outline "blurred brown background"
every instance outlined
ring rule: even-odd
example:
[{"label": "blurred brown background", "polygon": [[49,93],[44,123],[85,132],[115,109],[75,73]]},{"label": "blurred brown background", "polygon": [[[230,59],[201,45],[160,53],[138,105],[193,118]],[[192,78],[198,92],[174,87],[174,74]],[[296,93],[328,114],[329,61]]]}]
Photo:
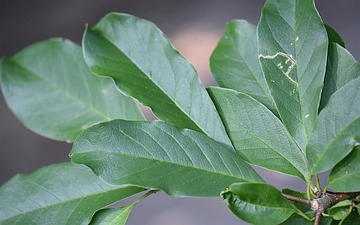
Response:
[{"label": "blurred brown background", "polygon": [[[64,0],[60,1],[42,0],[0,0],[0,56],[10,57],[28,45],[52,37],[64,37],[80,44],[86,22],[92,27],[105,15],[110,12],[125,12],[152,21],[171,39],[175,47],[196,67],[205,86],[216,85],[211,76],[208,64],[208,59],[220,38],[227,22],[232,19],[245,19],[256,25],[259,19],[264,0],[117,0]],[[0,185],[18,173],[29,173],[42,166],[65,161],[69,161],[68,153],[72,145],[46,139],[39,136],[26,129],[9,110],[1,95],[0,100]],[[200,199],[178,198],[169,197],[160,193],[151,196],[136,206],[131,214],[127,224],[132,225],[141,224],[148,225],[189,224],[193,225],[224,224],[230,225],[243,224],[228,211],[226,205],[219,199]],[[325,23],[329,24],[337,30],[344,40],[347,48],[358,61],[360,58],[360,49],[359,45],[360,35],[360,0],[354,0],[340,1],[336,0],[316,0],[317,7]],[[279,188],[291,188],[304,191],[305,187],[297,179],[259,170],[263,177],[270,183]]]}]

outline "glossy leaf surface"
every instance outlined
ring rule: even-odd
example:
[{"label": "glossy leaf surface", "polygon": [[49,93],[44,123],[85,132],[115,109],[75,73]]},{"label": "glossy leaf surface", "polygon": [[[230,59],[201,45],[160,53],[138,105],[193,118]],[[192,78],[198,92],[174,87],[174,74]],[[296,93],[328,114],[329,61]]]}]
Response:
[{"label": "glossy leaf surface", "polygon": [[112,13],[103,18],[93,29],[87,28],[83,38],[84,57],[92,72],[98,75],[112,77],[121,91],[135,98],[144,105],[150,107],[158,118],[164,121],[170,122],[180,127],[200,131],[221,142],[230,145],[230,141],[227,136],[220,118],[193,66],[174,49],[169,40],[154,24],[130,15]]},{"label": "glossy leaf surface", "polygon": [[276,104],[281,119],[302,150],[305,151],[305,147],[307,140],[315,125],[316,121],[325,71],[326,64],[328,40],[326,31],[323,23],[318,13],[315,8],[313,0],[299,0],[287,1],[269,0],[266,1],[258,27],[259,53],[260,63],[272,96]]},{"label": "glossy leaf surface", "polygon": [[261,224],[276,225],[284,221],[294,213],[300,211],[282,195],[280,191],[273,187],[267,184],[242,182],[244,183],[235,183],[231,185],[227,191],[222,192],[221,196],[228,205],[229,209],[237,216],[248,223],[255,224]]},{"label": "glossy leaf surface", "polygon": [[210,67],[214,77],[219,86],[236,90],[248,94],[271,109],[274,112],[276,112],[275,106],[271,97],[263,74],[261,70],[258,55],[258,48],[256,30],[256,26],[244,20],[233,20],[227,24],[225,32],[210,58]]},{"label": "glossy leaf surface", "polygon": [[327,105],[320,113],[318,119],[315,130],[312,134],[306,149],[306,154],[308,159],[311,172],[313,174],[325,171],[333,167],[347,155],[348,155],[355,145],[360,139],[360,88],[360,78],[356,78],[338,90],[331,96]]},{"label": "glossy leaf surface", "polygon": [[30,129],[46,137],[58,140],[65,140],[71,143],[81,131],[92,124],[117,118],[136,120],[143,120],[144,118],[134,100],[121,94],[116,88],[111,79],[97,77],[91,73],[83,59],[81,48],[68,40],[58,39],[51,39],[28,47],[10,59],[4,59],[1,66],[2,88],[3,94],[8,105],[17,117]]},{"label": "glossy leaf surface", "polygon": [[324,84],[324,87],[321,100],[321,109],[325,107],[331,95],[337,90],[352,80],[360,76],[360,65],[354,58],[346,49],[335,43],[329,43],[329,51],[328,56],[327,67]]},{"label": "glossy leaf surface", "polygon": [[213,100],[225,125],[236,151],[247,160],[255,165],[287,174],[303,178],[308,176],[307,168],[302,151],[298,147],[281,122],[275,115],[262,104],[248,95],[230,89],[214,88],[208,88],[209,93]]},{"label": "glossy leaf surface", "polygon": [[120,185],[126,184],[144,187],[148,189],[160,189],[173,196],[184,196],[217,197],[221,191],[232,183],[247,180],[245,181],[263,182],[259,175],[244,161],[237,155],[221,143],[215,141],[202,133],[187,129],[183,130],[170,124],[159,121],[149,122],[140,122],[115,120],[93,126],[81,133],[75,142],[70,155],[73,162],[86,164],[97,174],[107,182]]},{"label": "glossy leaf surface", "polygon": [[17,175],[6,183],[0,188],[0,224],[5,225],[22,224],[26,225],[35,224],[40,225],[79,224],[88,224],[91,218],[96,211],[108,205],[144,190],[136,187],[122,187],[107,184],[101,180],[86,166],[69,163],[64,163],[44,167],[28,175]]},{"label": "glossy leaf surface", "polygon": [[360,177],[360,147],[356,147],[358,148],[353,149],[351,153],[336,165],[332,170],[329,176],[328,183],[328,187],[334,190],[342,192],[355,192],[360,191],[359,183]]},{"label": "glossy leaf surface", "polygon": [[132,203],[131,205],[124,206],[116,208],[109,208],[103,209],[97,212],[96,213],[93,218],[90,224],[91,225],[125,225],[126,222],[131,211],[133,207]]}]

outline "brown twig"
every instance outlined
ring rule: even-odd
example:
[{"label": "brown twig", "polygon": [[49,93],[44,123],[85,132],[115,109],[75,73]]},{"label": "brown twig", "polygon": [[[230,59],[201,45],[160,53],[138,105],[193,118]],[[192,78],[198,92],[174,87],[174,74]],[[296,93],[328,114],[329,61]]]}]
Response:
[{"label": "brown twig", "polygon": [[282,194],[284,197],[291,201],[297,202],[300,203],[309,204],[311,205],[311,209],[315,212],[314,225],[319,225],[320,223],[322,214],[329,208],[341,201],[346,200],[354,200],[359,194],[360,196],[360,192],[343,193],[331,192],[328,191],[327,193],[319,193],[319,194],[318,198],[311,200],[305,199],[287,194],[283,193]]}]

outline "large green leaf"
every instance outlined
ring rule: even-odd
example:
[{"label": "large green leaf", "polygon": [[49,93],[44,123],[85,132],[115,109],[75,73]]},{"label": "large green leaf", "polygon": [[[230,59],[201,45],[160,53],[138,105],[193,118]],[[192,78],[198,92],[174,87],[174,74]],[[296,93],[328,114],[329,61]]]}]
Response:
[{"label": "large green leaf", "polygon": [[315,125],[316,121],[325,71],[326,64],[328,40],[326,31],[319,15],[315,8],[314,0],[288,0],[284,1],[272,0],[268,0],[265,5],[262,11],[262,15],[258,27],[259,53],[260,63],[272,96],[276,104],[280,116],[282,120],[289,132],[294,138],[304,152],[307,140]]},{"label": "large green leaf", "polygon": [[321,101],[321,109],[325,107],[331,95],[337,90],[352,80],[360,76],[360,65],[354,58],[346,49],[335,43],[329,43],[329,49],[327,67]]},{"label": "large green leaf", "polygon": [[211,137],[226,144],[231,145],[230,141],[226,134],[224,127],[216,110],[199,78],[193,66],[174,49],[169,40],[155,25],[147,21],[129,15],[112,13],[104,17],[93,29],[87,28],[83,38],[84,57],[92,72],[99,75],[112,77],[119,89],[135,98],[144,105],[151,107],[155,115],[160,119],[174,124],[180,127],[201,131]]},{"label": "large green leaf", "polygon": [[334,167],[330,174],[328,181],[328,187],[334,190],[342,192],[355,192],[360,191],[359,183],[360,177],[360,147],[357,147],[346,157]]},{"label": "large green leaf", "polygon": [[315,129],[310,138],[306,149],[306,153],[311,171],[311,174],[314,174],[325,171],[333,167],[349,153],[360,139],[360,128],[360,78],[356,78],[342,87],[331,96],[327,105],[320,113],[318,119]]},{"label": "large green leaf", "polygon": [[225,125],[236,151],[248,161],[258,166],[307,179],[307,168],[303,153],[296,144],[280,120],[263,105],[248,95],[230,89],[214,88],[208,88],[209,93],[213,100]]},{"label": "large green leaf", "polygon": [[261,70],[258,55],[258,50],[256,30],[256,26],[244,20],[233,20],[227,24],[224,34],[211,56],[210,61],[210,66],[215,79],[221,87],[230,88],[250,95],[260,102],[264,104],[273,111],[276,112],[274,103],[270,95],[268,87],[266,83],[265,78]]},{"label": "large green leaf", "polygon": [[69,142],[73,141],[80,132],[87,127],[98,122],[107,121],[117,118],[136,120],[143,120],[144,118],[134,100],[121,94],[116,88],[111,79],[96,77],[89,70],[83,59],[81,48],[68,40],[58,39],[51,39],[51,40],[38,43],[31,46],[25,49],[10,59],[3,59],[1,66],[2,88],[3,94],[8,105],[17,117],[30,129],[44,136],[58,140],[65,140]]},{"label": "large green leaf", "polygon": [[245,181],[264,182],[257,173],[242,159],[223,144],[215,141],[202,133],[187,129],[183,130],[170,124],[161,121],[145,122],[116,120],[92,126],[82,132],[76,140],[70,154],[73,162],[86,164],[97,174],[107,182],[120,185],[126,184],[144,187],[151,189],[160,189],[173,196],[186,196],[215,197],[219,195],[220,191],[232,183],[247,180]]},{"label": "large green leaf", "polygon": [[280,191],[270,185],[261,183],[250,183],[244,182],[242,183],[235,183],[230,186],[229,189],[221,193],[222,199],[227,203],[230,210],[237,216],[243,220],[252,224],[259,224],[276,225],[284,221],[296,212],[301,212],[291,203],[284,197],[282,196]]},{"label": "large green leaf", "polygon": [[21,224],[28,225],[34,224],[38,225],[85,224],[89,223],[94,213],[101,208],[139,192],[144,190],[136,187],[123,187],[106,184],[101,180],[86,166],[69,163],[64,163],[44,167],[28,175],[17,175],[6,183],[0,188],[0,224],[5,225]]}]

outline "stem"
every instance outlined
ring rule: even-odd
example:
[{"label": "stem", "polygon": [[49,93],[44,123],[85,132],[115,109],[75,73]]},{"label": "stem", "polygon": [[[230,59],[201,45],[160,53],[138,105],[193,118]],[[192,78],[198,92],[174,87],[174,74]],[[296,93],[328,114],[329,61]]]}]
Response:
[{"label": "stem", "polygon": [[320,191],[321,193],[322,190],[319,178],[319,177],[317,173],[315,176],[316,184],[317,187],[319,192]]},{"label": "stem", "polygon": [[150,195],[159,191],[160,190],[151,190],[149,191],[143,195],[131,204],[131,205],[135,206],[137,204],[141,201],[143,200]]},{"label": "stem", "polygon": [[312,205],[311,204],[312,201],[307,199],[305,199],[298,197],[283,193],[281,193],[283,196],[289,200],[300,203]]}]

